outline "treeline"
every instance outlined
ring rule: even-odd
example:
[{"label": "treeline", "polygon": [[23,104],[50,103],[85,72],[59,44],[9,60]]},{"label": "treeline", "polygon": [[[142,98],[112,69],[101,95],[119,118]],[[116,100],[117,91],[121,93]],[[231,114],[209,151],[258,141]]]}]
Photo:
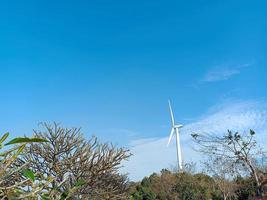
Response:
[{"label": "treeline", "polygon": [[239,176],[234,178],[232,181],[220,180],[224,182],[224,190],[218,186],[214,178],[204,173],[193,173],[189,172],[175,173],[165,169],[159,174],[155,174],[155,173],[150,176],[143,179],[140,183],[136,183],[132,185],[130,192],[131,196],[130,199],[135,200],[211,200],[222,200],[226,199],[239,200],[247,200],[252,199],[257,196],[256,192],[257,190],[256,183],[252,178],[248,177],[243,177]]},{"label": "treeline", "polygon": [[144,179],[139,183],[134,184],[131,189],[131,199],[138,200],[207,200],[211,199],[216,200],[236,200],[267,199],[267,174],[266,155],[264,149],[262,149],[255,139],[255,132],[251,129],[249,132],[241,134],[237,132],[228,131],[225,135],[203,134],[192,134],[192,138],[196,144],[196,151],[203,154],[205,159],[202,162],[202,173],[194,173],[192,165],[185,166],[184,171],[176,172],[171,172],[167,170],[162,170],[160,174],[153,174],[149,177]]},{"label": "treeline", "polygon": [[65,128],[56,123],[50,124],[42,123],[38,130],[34,130],[33,137],[19,137],[8,141],[9,133],[3,134],[0,138],[0,199],[5,200],[23,199],[28,200],[141,200],[224,200],[237,200],[266,199],[267,188],[266,190],[267,178],[264,151],[255,140],[255,132],[251,130],[247,133],[241,134],[228,131],[225,135],[217,136],[206,134],[191,134],[196,144],[196,150],[207,158],[203,163],[203,173],[196,173],[192,164],[185,165],[183,171],[178,172],[165,169],[159,174],[153,174],[136,183],[130,182],[127,176],[119,173],[121,162],[128,159],[131,155],[130,151],[126,148],[120,148],[108,143],[102,143],[95,137],[85,139],[79,128]]}]

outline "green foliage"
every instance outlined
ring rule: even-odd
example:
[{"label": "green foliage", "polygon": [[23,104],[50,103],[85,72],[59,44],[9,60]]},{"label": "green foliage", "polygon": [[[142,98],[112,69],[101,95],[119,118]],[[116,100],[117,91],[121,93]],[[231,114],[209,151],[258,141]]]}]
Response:
[{"label": "green foliage", "polygon": [[0,174],[0,199],[6,200],[13,199],[38,200],[60,200],[83,199],[116,199],[124,200],[128,199],[128,180],[126,176],[119,174],[118,169],[121,161],[130,156],[127,149],[121,148],[117,148],[111,144],[107,143],[102,143],[95,137],[87,141],[82,135],[79,128],[74,128],[68,129],[60,127],[55,122],[53,127],[44,123],[45,131],[37,133],[34,129],[34,138],[24,137],[18,137],[13,139],[8,142],[5,142],[9,136],[9,133],[4,134],[0,139]]},{"label": "green foliage", "polygon": [[23,137],[17,137],[19,138],[15,138],[10,141],[4,145],[7,145],[5,146],[10,145],[17,144],[26,143],[41,142],[49,142],[45,139],[39,138],[29,138],[25,137],[21,138]]},{"label": "green foliage", "polygon": [[[82,199],[79,193],[84,186],[86,192],[91,189],[88,183],[88,178],[81,177],[79,178],[74,176],[69,180],[63,176],[59,178],[58,174],[61,174],[62,169],[56,170],[57,174],[53,176],[49,176],[50,171],[46,174],[38,172],[38,168],[33,168],[31,162],[21,162],[24,155],[28,155],[29,144],[36,143],[35,147],[39,147],[39,143],[43,143],[48,146],[54,142],[48,142],[47,137],[34,138],[22,137],[15,138],[5,144],[5,142],[9,136],[9,133],[5,133],[0,139],[0,176],[0,199],[18,199],[33,200],[37,199],[46,200],[59,200]],[[203,173],[194,174],[192,171],[188,172],[174,173],[168,170],[163,169],[160,174],[154,173],[148,177],[145,177],[140,183],[132,183],[130,190],[130,200],[223,200],[223,194],[222,189],[218,184],[218,179],[222,183],[229,183],[232,189],[232,196],[225,197],[225,199],[248,200],[256,196],[259,186],[254,177],[243,177],[239,176],[228,179],[220,177],[210,176]],[[230,131],[219,141],[231,147],[236,144],[242,147],[235,151],[233,155],[237,158],[232,164],[237,166],[241,160],[245,163],[246,159],[250,159],[250,157],[242,157],[242,154],[250,153],[251,149],[257,145],[252,138],[256,134],[251,129],[247,138],[236,132],[234,133]],[[255,166],[255,173],[259,173],[258,177],[262,187],[262,194],[267,181],[266,173]],[[106,175],[107,186],[117,180],[121,180],[119,175],[112,178]],[[126,199],[125,195],[124,198],[113,197],[115,193],[111,193],[100,199]],[[201,135],[194,134],[192,137],[201,142]],[[35,150],[35,152],[38,158],[41,151]],[[220,166],[224,166],[228,163],[223,161]],[[63,147],[65,147],[66,141],[62,140]],[[124,181],[118,181],[125,187]],[[97,190],[104,193],[109,190],[102,190]],[[211,149],[217,151],[217,146]],[[58,167],[58,162],[56,162],[54,167]],[[75,155],[72,160],[77,161]],[[70,185],[72,182],[72,187],[64,187]],[[83,150],[81,155],[85,155]],[[52,157],[47,154],[44,156]],[[89,199],[95,199],[90,196]],[[109,151],[113,152],[113,148]],[[215,165],[212,165],[213,169]]]},{"label": "green foliage", "polygon": [[24,171],[22,172],[25,177],[29,179],[33,182],[35,181],[35,176],[33,172],[29,169],[24,169],[26,170],[22,170]]},{"label": "green foliage", "polygon": [[0,140],[0,144],[1,144],[6,140],[9,135],[9,133],[5,133],[1,138]]},{"label": "green foliage", "polygon": [[79,178],[75,184],[74,183],[75,187],[79,187],[85,184],[86,182],[84,179],[80,178],[80,180]]},{"label": "green foliage", "polygon": [[138,200],[154,200],[156,199],[156,195],[151,189],[148,182],[147,178],[144,178],[146,179],[142,179],[144,180],[142,181],[140,186],[137,186],[136,190],[137,191],[132,194],[131,195],[131,199]]},{"label": "green foliage", "polygon": [[234,180],[238,185],[239,186],[236,192],[238,199],[239,200],[245,200],[252,199],[252,197],[256,196],[256,184],[254,179],[250,177],[243,177],[239,176]]},{"label": "green foliage", "polygon": [[163,170],[160,175],[152,174],[148,179],[147,177],[142,180],[140,184],[134,186],[136,190],[132,191],[131,198],[135,200],[205,200],[209,199],[220,200],[220,192],[214,187],[214,183],[212,178],[204,174],[200,174],[180,173],[176,174],[166,170]]},{"label": "green foliage", "polygon": [[[0,154],[1,158],[0,163],[0,197],[3,199],[12,199],[21,198],[26,194],[22,187],[31,186],[31,184],[27,181],[29,180],[34,181],[34,175],[30,170],[24,169],[22,168],[26,166],[18,167],[14,164],[19,155],[22,153],[25,148],[27,143],[34,142],[40,142],[44,140],[38,140],[38,138],[16,138],[5,144],[2,144],[5,142],[9,135],[9,133],[5,133],[0,139],[0,148],[1,150],[5,146],[16,144],[16,145],[11,148],[4,151]],[[24,177],[27,179],[25,180],[18,178],[20,171],[23,171]]]},{"label": "green foliage", "polygon": [[180,173],[178,174],[177,175],[177,182],[175,186],[175,190],[177,193],[179,197],[179,199],[186,200],[203,200],[210,199],[216,194],[216,190],[213,189],[214,182],[213,182],[212,178],[204,174],[196,174],[194,175],[186,173]]},{"label": "green foliage", "polygon": [[[1,158],[0,161],[0,198],[5,200],[12,199],[25,199],[30,200],[41,199],[45,200],[52,199],[60,199],[56,197],[58,196],[65,200],[67,196],[63,198],[62,197],[65,192],[60,192],[55,190],[49,191],[45,190],[45,187],[54,181],[48,177],[41,179],[35,182],[36,178],[35,174],[29,169],[27,167],[30,163],[26,163],[22,165],[18,165],[17,161],[21,154],[23,154],[25,149],[26,145],[30,143],[34,143],[47,142],[47,139],[33,138],[21,137],[15,138],[7,143],[3,144],[9,136],[9,133],[5,133],[0,139],[0,149],[3,149],[4,146],[8,146],[13,145],[10,149],[6,149],[0,153]],[[81,181],[77,185],[78,188],[81,183]],[[54,196],[51,199],[51,193]]]},{"label": "green foliage", "polygon": [[[205,174],[201,173],[196,174],[188,173],[173,173],[167,170],[162,170],[160,174],[153,174],[149,177],[145,177],[141,182],[132,185],[131,196],[130,200],[210,200],[224,200],[221,191],[217,188],[213,178]],[[247,177],[243,177],[239,176],[232,181],[232,183],[236,184],[235,197],[227,197],[227,199],[240,200],[249,200],[256,196],[255,190],[256,184],[253,178]]]}]

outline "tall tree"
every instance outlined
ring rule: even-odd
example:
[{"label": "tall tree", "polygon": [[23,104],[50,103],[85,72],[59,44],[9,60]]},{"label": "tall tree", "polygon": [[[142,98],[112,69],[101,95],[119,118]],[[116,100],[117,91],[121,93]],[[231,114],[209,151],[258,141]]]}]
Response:
[{"label": "tall tree", "polygon": [[262,172],[259,171],[257,167],[257,160],[261,158],[265,155],[262,149],[260,148],[255,139],[255,133],[252,129],[248,133],[242,134],[237,132],[233,133],[232,131],[228,130],[227,134],[220,136],[208,134],[198,135],[200,134],[191,134],[197,144],[199,145],[197,150],[207,155],[210,155],[220,160],[226,160],[232,164],[233,168],[241,167],[251,174],[251,175],[255,180],[257,187],[257,195],[261,197],[263,196],[263,188],[265,183],[265,179],[261,177]]},{"label": "tall tree", "polygon": [[73,199],[108,199],[112,200],[127,199],[128,180],[126,176],[120,175],[118,171],[122,161],[126,159],[130,156],[129,150],[124,148],[119,148],[107,143],[100,143],[96,137],[93,137],[87,141],[83,136],[80,128],[64,128],[55,123],[53,124],[41,123],[41,130],[34,130],[34,135],[39,138],[44,138],[50,142],[36,145],[38,144],[31,144],[27,149],[26,147],[27,152],[23,158],[23,161],[31,163],[30,167],[32,171],[45,177],[52,176],[54,179],[50,187],[59,189],[67,192],[77,184],[80,186],[78,191],[73,194]]}]

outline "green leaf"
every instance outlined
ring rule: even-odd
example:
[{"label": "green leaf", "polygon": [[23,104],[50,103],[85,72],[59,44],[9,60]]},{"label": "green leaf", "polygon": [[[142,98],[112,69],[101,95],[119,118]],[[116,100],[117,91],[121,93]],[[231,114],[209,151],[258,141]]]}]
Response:
[{"label": "green leaf", "polygon": [[7,138],[9,135],[9,133],[5,133],[1,138],[0,140],[0,144],[4,142]]},{"label": "green leaf", "polygon": [[19,154],[23,151],[26,146],[24,143],[23,145],[21,145],[18,149],[17,153]]},{"label": "green leaf", "polygon": [[23,175],[27,178],[33,181],[32,182],[36,181],[35,180],[35,176],[33,172],[29,169],[25,169],[24,171],[23,169]]},{"label": "green leaf", "polygon": [[85,184],[86,183],[84,179],[78,179],[74,186],[77,187],[79,187]]},{"label": "green leaf", "polygon": [[42,200],[50,200],[49,196],[47,195],[41,195]]},{"label": "green leaf", "polygon": [[65,200],[68,195],[68,192],[63,192],[61,195],[60,200]]},{"label": "green leaf", "polygon": [[26,143],[41,142],[49,142],[45,139],[39,138],[29,138],[25,137],[21,138],[23,137],[17,137],[19,138],[15,138],[10,141],[9,142],[5,144],[5,146],[15,144],[22,143]]}]

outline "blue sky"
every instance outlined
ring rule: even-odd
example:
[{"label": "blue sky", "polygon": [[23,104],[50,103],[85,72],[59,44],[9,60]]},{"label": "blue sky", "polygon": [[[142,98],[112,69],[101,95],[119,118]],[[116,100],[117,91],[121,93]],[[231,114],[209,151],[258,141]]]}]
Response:
[{"label": "blue sky", "polygon": [[[169,118],[167,100],[172,100],[177,122],[187,125],[187,136],[193,126],[195,131],[200,129],[196,124],[206,122],[212,130],[221,131],[228,128],[247,129],[250,124],[261,132],[265,129],[265,105],[267,94],[267,61],[266,57],[267,47],[267,1],[229,1],[207,1],[162,1],[101,1],[1,1],[0,6],[0,71],[0,89],[1,93],[0,104],[0,132],[10,131],[13,136],[24,134],[30,135],[32,128],[36,128],[39,121],[57,121],[66,126],[81,126],[87,138],[94,134],[104,141],[111,141],[119,145],[130,146],[134,152],[147,151],[151,141],[163,142],[169,131]],[[130,176],[134,179],[150,172],[160,170],[147,165],[138,170],[132,170],[146,156],[129,163],[128,169],[138,172]],[[235,116],[236,126],[230,123],[221,124],[230,113]],[[175,152],[165,163],[175,162]],[[164,152],[163,147],[157,151]],[[173,147],[168,150],[172,153]]]}]

